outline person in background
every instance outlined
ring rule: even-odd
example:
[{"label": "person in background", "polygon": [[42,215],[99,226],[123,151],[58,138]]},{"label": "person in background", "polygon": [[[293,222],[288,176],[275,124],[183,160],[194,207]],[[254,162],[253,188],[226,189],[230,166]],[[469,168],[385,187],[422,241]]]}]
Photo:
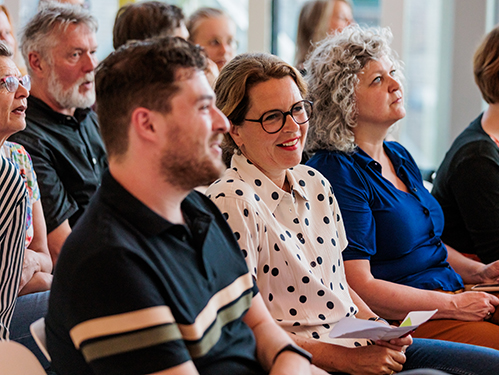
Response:
[{"label": "person in background", "polygon": [[206,196],[192,190],[195,186],[209,184],[225,169],[221,159],[220,141],[228,126],[227,120],[215,105],[215,96],[205,76],[206,60],[201,48],[179,38],[167,37],[129,43],[108,56],[99,66],[96,73],[97,107],[103,135],[109,154],[109,170],[104,175],[102,185],[78,225],[65,243],[54,278],[46,323],[47,343],[54,370],[60,375],[93,374],[137,374],[232,375],[284,374],[309,375],[313,369],[317,375],[326,373],[310,365],[310,355],[295,345],[270,317],[233,236],[223,216]]},{"label": "person in background", "polygon": [[300,12],[298,23],[296,42],[295,65],[303,75],[306,73],[303,65],[308,55],[312,52],[315,47],[316,43],[323,39],[329,34],[335,32],[340,32],[347,26],[353,23],[352,4],[350,0],[320,0],[316,1],[309,1],[304,4]]},{"label": "person in background", "polygon": [[95,191],[100,184],[102,173],[107,167],[107,159],[105,149],[100,135],[97,117],[91,108],[95,101],[94,78],[94,69],[97,63],[96,52],[97,46],[96,37],[97,23],[94,17],[80,6],[49,3],[38,12],[26,25],[21,41],[21,48],[32,82],[31,94],[28,100],[26,115],[27,126],[25,130],[14,135],[9,139],[24,146],[31,156],[38,179],[48,236],[48,243],[54,266],[63,243],[88,204]]},{"label": "person in background", "polygon": [[499,260],[499,26],[488,33],[475,52],[473,64],[475,81],[481,92],[483,98],[489,105],[455,140],[446,155],[437,172],[432,191],[433,195],[441,205],[444,214],[445,222],[442,239],[447,245],[451,246],[461,253],[474,254],[484,263],[490,263]]},{"label": "person in background", "polygon": [[[30,85],[29,76],[22,76],[13,59],[13,53],[7,44],[0,41],[0,195],[0,339],[10,339],[20,342],[36,353],[44,365],[48,367],[48,363],[38,349],[29,332],[29,324],[47,314],[48,298],[52,277],[52,264],[47,245],[45,226],[36,178],[30,158],[22,146],[6,141],[9,136],[26,128],[25,114]],[[18,186],[19,179],[24,186]],[[12,175],[13,170],[17,175]]]},{"label": "person in background", "polygon": [[0,38],[10,49],[14,54],[13,58],[20,71],[24,75],[26,75],[26,68],[24,62],[20,53],[18,52],[17,43],[11,20],[10,15],[5,5],[0,5]]},{"label": "person in background", "polygon": [[499,326],[487,321],[499,304],[499,298],[491,294],[480,292],[463,292],[464,283],[496,282],[499,277],[499,262],[488,265],[472,261],[444,244],[441,239],[444,222],[440,206],[424,186],[416,163],[404,147],[395,142],[386,142],[385,138],[391,126],[405,116],[404,100],[401,79],[400,63],[390,45],[392,35],[389,29],[366,28],[353,25],[344,29],[342,33],[330,36],[321,42],[306,62],[309,99],[314,101],[314,116],[311,120],[308,148],[316,154],[306,163],[321,172],[332,185],[342,213],[348,240],[343,256],[348,283],[370,307],[376,313],[388,320],[402,320],[409,311],[439,309],[432,319],[419,327],[413,336],[468,343],[499,349]]},{"label": "person in background", "polygon": [[187,26],[190,36],[188,40],[203,47],[209,58],[217,65],[219,72],[226,63],[230,61],[237,54],[236,24],[223,10],[205,7],[197,10],[190,16],[187,22]]},{"label": "person in background", "polygon": [[187,40],[189,33],[186,28],[184,20],[185,18],[181,8],[158,1],[148,1],[144,2],[126,4],[119,9],[116,16],[113,31],[113,46],[115,49],[131,40],[143,40],[157,36],[177,36]]},{"label": "person in background", "polygon": [[[148,38],[160,36],[176,36],[187,40],[189,35],[184,22],[184,15],[181,8],[158,1],[148,1],[134,4],[128,4],[120,8],[116,17],[113,29],[113,45],[115,49],[128,42],[134,40],[144,40]],[[205,73],[211,85],[213,85],[218,75],[218,67],[210,60]]]}]

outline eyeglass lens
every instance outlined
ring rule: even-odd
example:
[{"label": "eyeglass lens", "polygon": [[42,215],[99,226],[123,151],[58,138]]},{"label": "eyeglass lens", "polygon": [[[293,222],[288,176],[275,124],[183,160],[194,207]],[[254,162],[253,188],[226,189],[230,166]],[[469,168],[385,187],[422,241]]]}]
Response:
[{"label": "eyeglass lens", "polygon": [[31,87],[31,80],[29,75],[26,75],[19,79],[13,76],[11,76],[3,78],[3,81],[6,87],[9,92],[16,92],[20,84],[27,90],[29,91]]},{"label": "eyeglass lens", "polygon": [[301,101],[294,104],[290,111],[285,113],[279,110],[270,111],[265,114],[262,119],[262,125],[266,131],[270,133],[277,132],[284,126],[285,120],[285,116],[289,113],[297,124],[302,124],[308,121],[311,115],[312,111],[312,105],[307,101]]}]

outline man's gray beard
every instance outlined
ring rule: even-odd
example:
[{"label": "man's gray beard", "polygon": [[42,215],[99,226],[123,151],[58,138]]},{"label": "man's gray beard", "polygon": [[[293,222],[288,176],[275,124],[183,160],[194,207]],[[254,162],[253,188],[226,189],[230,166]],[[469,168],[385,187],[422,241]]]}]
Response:
[{"label": "man's gray beard", "polygon": [[61,108],[69,109],[67,108],[86,108],[92,106],[95,102],[95,88],[82,95],[79,91],[80,84],[87,81],[94,81],[92,72],[86,75],[86,76],[67,90],[64,89],[55,71],[51,70],[48,83],[50,92],[54,99]]}]

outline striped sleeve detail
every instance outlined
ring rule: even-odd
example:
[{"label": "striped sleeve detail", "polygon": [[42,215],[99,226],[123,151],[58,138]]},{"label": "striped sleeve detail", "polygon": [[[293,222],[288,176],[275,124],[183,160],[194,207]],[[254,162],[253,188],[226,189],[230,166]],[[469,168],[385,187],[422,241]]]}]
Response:
[{"label": "striped sleeve detail", "polygon": [[192,358],[198,358],[203,356],[210,351],[210,350],[219,340],[224,326],[239,318],[250,308],[253,295],[252,293],[247,293],[240,298],[237,302],[219,313],[214,324],[206,332],[203,338],[196,342],[186,342],[186,345]]},{"label": "striped sleeve detail", "polygon": [[2,157],[0,157],[0,282],[0,339],[9,339],[9,334],[8,330],[14,309],[18,291],[23,263],[26,225],[27,193],[24,183],[18,171],[12,164]]},{"label": "striped sleeve detail", "polygon": [[81,343],[85,341],[102,337],[136,331],[160,325],[176,323],[169,307],[165,306],[156,306],[144,309],[111,316],[102,317],[83,322],[73,327],[70,331],[70,335],[74,344],[76,349],[80,349]]},{"label": "striped sleeve detail", "polygon": [[94,319],[80,323],[70,330],[70,335],[76,348],[80,349],[87,362],[117,354],[129,352],[154,346],[178,340],[184,340],[192,358],[202,357],[219,341],[223,327],[227,324],[241,317],[251,306],[253,281],[251,276],[248,272],[214,295],[196,319],[193,324],[177,324],[168,306],[157,306],[126,313]]},{"label": "striped sleeve detail", "polygon": [[179,324],[179,328],[185,340],[194,341],[202,338],[207,330],[214,321],[216,321],[218,312],[221,308],[237,300],[249,289],[253,288],[253,280],[250,274],[248,273],[241,276],[232,283],[215,294],[210,300],[206,306],[197,317],[193,324],[187,325]]}]

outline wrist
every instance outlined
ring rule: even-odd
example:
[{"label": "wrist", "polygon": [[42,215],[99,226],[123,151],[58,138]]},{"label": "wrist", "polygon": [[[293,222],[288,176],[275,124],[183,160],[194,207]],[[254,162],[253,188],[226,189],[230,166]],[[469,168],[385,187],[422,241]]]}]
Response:
[{"label": "wrist", "polygon": [[285,352],[291,352],[297,354],[301,356],[309,361],[309,363],[312,363],[312,356],[309,352],[294,344],[287,344],[287,345],[280,349],[275,355],[272,363],[274,364],[280,355],[284,353]]}]

